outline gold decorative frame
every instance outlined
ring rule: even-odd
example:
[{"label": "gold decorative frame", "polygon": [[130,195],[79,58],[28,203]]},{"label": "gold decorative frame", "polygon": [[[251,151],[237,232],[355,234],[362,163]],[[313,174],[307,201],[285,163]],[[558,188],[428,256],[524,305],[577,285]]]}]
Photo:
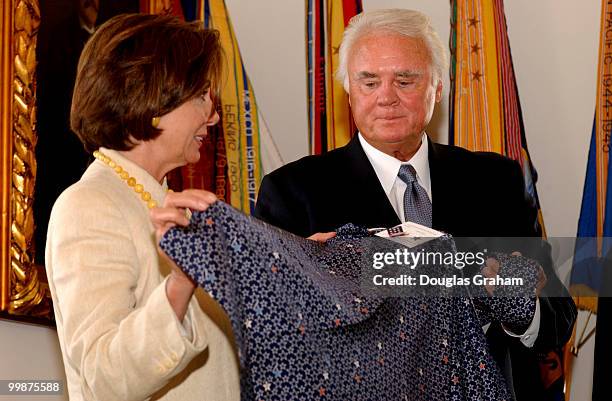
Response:
[{"label": "gold decorative frame", "polygon": [[34,265],[32,241],[34,230],[33,204],[36,173],[35,146],[37,141],[36,128],[36,46],[40,15],[38,0],[2,0],[0,4],[0,28],[2,39],[0,46],[0,317],[47,324],[52,322],[51,302],[43,266]]}]

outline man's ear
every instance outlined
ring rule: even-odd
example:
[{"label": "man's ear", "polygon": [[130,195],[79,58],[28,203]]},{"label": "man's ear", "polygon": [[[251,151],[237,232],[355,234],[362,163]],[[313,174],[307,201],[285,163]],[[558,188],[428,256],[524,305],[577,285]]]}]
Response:
[{"label": "man's ear", "polygon": [[349,106],[351,106],[350,86],[348,75],[345,79],[343,86],[348,98]]},{"label": "man's ear", "polygon": [[443,84],[441,79],[439,79],[437,85],[436,89],[435,102],[438,103],[440,102],[442,98]]}]

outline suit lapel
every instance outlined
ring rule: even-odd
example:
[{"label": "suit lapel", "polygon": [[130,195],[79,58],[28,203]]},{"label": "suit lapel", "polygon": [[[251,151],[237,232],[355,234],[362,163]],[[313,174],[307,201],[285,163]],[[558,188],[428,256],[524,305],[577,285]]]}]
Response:
[{"label": "suit lapel", "polygon": [[345,197],[354,201],[358,210],[356,212],[363,216],[363,220],[369,227],[390,227],[400,223],[399,219],[388,199],[373,168],[360,143],[357,135],[355,135],[346,147],[342,148],[345,152],[345,161],[349,175],[346,179],[348,184],[346,188],[350,191],[351,195]]},{"label": "suit lapel", "polygon": [[429,162],[431,183],[432,203],[432,224],[433,228],[447,232],[449,232],[449,228],[452,227],[454,219],[452,214],[455,209],[453,202],[455,202],[453,191],[454,183],[454,177],[452,177],[452,169],[449,168],[448,159],[445,154],[446,153],[444,147],[434,143],[430,138],[428,138],[429,150]]}]

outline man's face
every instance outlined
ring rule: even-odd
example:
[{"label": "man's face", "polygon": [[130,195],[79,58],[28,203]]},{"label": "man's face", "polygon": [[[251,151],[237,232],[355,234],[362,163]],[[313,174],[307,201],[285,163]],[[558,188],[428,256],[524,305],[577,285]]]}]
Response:
[{"label": "man's face", "polygon": [[410,151],[416,151],[421,141],[421,135],[431,118],[435,103],[441,101],[442,81],[435,78],[427,48],[423,40],[392,33],[372,33],[359,38],[354,44],[348,58],[349,97],[356,125],[366,140],[374,146],[384,151],[390,148],[408,147]]}]

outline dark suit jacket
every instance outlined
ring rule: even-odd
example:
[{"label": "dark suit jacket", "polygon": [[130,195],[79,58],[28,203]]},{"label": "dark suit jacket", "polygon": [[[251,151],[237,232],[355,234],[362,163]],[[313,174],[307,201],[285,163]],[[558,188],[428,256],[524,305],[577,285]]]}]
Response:
[{"label": "dark suit jacket", "polygon": [[[319,156],[308,156],[280,168],[264,177],[260,189],[254,215],[267,222],[301,236],[308,236],[314,233],[331,231],[349,222],[370,227],[390,227],[400,223],[356,135],[348,145]],[[430,139],[428,148],[432,198],[433,228],[449,233],[456,237],[540,237],[536,208],[528,202],[525,196],[523,176],[518,163],[494,153],[471,152],[461,148],[433,143]],[[552,298],[540,297],[541,315],[539,335],[533,350],[526,349],[518,339],[506,336],[500,325],[492,325],[487,333],[492,351],[501,367],[512,365],[513,377],[508,377],[514,388],[518,400],[542,399],[540,375],[534,352],[543,352],[561,346],[569,339],[577,311],[571,298]],[[554,287],[558,292],[561,285],[552,270],[550,256],[544,245],[537,245],[537,249],[521,250],[528,255],[537,258],[548,276],[548,287]]]}]

